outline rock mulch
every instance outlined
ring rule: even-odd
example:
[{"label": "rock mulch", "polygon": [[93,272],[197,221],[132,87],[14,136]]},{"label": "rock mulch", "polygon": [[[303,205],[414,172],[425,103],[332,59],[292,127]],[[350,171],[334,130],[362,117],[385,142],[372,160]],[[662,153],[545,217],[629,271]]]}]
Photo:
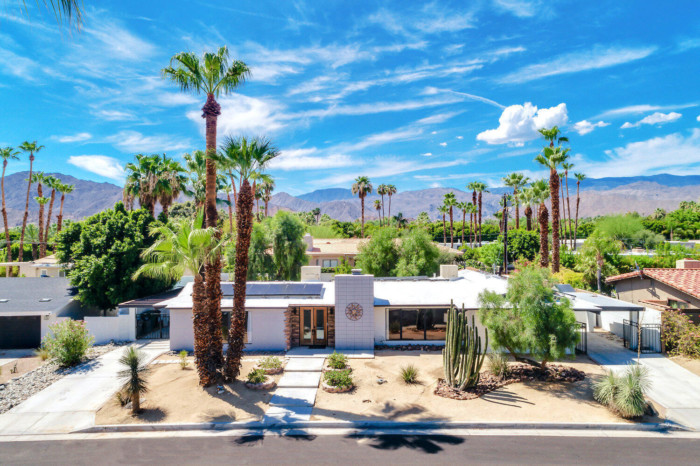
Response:
[{"label": "rock mulch", "polygon": [[375,351],[384,350],[409,351],[436,352],[440,352],[444,349],[444,345],[429,345],[411,344],[406,345],[375,345]]},{"label": "rock mulch", "polygon": [[[30,397],[57,381],[69,372],[73,368],[62,368],[56,362],[48,361],[36,369],[12,380],[5,384],[0,384],[0,414],[8,411]],[[93,346],[88,352],[85,361],[92,360],[130,342],[111,342],[105,345]]]},{"label": "rock mulch", "polygon": [[445,383],[444,379],[440,379],[434,393],[439,396],[459,400],[468,400],[477,398],[497,389],[510,384],[528,381],[557,382],[562,382],[571,383],[580,381],[585,379],[585,373],[574,368],[560,365],[548,365],[546,372],[536,367],[520,363],[509,365],[510,371],[509,376],[502,378],[498,377],[487,371],[481,374],[480,380],[476,387],[460,391],[449,386]]}]

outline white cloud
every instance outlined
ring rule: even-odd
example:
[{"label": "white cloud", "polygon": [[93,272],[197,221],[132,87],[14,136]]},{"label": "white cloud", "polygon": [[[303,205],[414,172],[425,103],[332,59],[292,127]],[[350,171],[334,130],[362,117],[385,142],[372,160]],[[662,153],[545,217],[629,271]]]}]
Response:
[{"label": "white cloud", "polygon": [[401,15],[387,9],[383,8],[368,17],[368,22],[377,25],[394,34],[404,35],[408,37],[423,34],[455,33],[475,26],[475,16],[473,12],[448,10],[445,5],[433,2],[424,5],[421,10],[412,15]]},{"label": "white cloud", "polygon": [[625,146],[605,151],[606,156],[605,160],[588,160],[579,154],[574,158],[577,168],[591,177],[595,178],[613,175],[618,176],[635,176],[665,173],[684,175],[700,174],[700,129],[696,128],[686,137],[680,133],[676,133],[643,141],[630,143]]},{"label": "white cloud", "polygon": [[125,177],[124,168],[118,160],[114,158],[102,155],[80,155],[76,156],[69,156],[68,163],[85,170],[113,180],[123,181]]},{"label": "white cloud", "polygon": [[103,120],[110,121],[126,121],[135,119],[135,115],[129,112],[114,110],[99,110],[92,113]]},{"label": "white cloud", "polygon": [[463,138],[463,136],[457,136],[456,138],[460,140],[464,139]]},{"label": "white cloud", "polygon": [[611,117],[618,117],[628,115],[647,113],[652,112],[674,110],[695,107],[699,104],[695,103],[686,103],[688,104],[668,105],[663,106],[644,104],[627,106],[608,110],[592,118],[593,119]]},{"label": "white cloud", "polygon": [[445,112],[447,113],[442,113],[429,116],[418,120],[415,124],[424,125],[428,125],[442,123],[452,118],[461,112]]},{"label": "white cloud", "polygon": [[135,131],[125,130],[106,138],[106,141],[126,152],[135,153],[158,153],[172,151],[189,150],[192,146],[189,141],[178,141],[173,135],[157,135],[147,136]]},{"label": "white cloud", "polygon": [[283,150],[277,158],[273,159],[270,165],[270,169],[278,169],[286,171],[301,170],[314,170],[334,168],[347,167],[357,163],[349,156],[344,154],[316,155],[319,151],[315,148],[309,148],[307,149],[299,149]]},{"label": "white cloud", "polygon": [[494,5],[500,10],[508,12],[520,18],[529,18],[535,16],[540,5],[540,2],[535,0],[494,0]]},{"label": "white cloud", "polygon": [[596,128],[601,128],[609,125],[610,123],[605,122],[601,120],[596,123],[589,122],[588,120],[583,120],[578,122],[573,125],[573,129],[580,135],[584,135],[590,133]]},{"label": "white cloud", "polygon": [[421,154],[422,156],[429,157],[433,155],[432,153],[428,152]]},{"label": "white cloud", "polygon": [[91,134],[87,132],[82,132],[74,135],[60,136],[53,136],[53,138],[62,143],[68,143],[81,142],[86,141],[92,138]]},{"label": "white cloud", "polygon": [[554,107],[540,109],[528,102],[523,105],[513,105],[505,108],[499,119],[499,128],[484,131],[477,135],[477,140],[483,141],[489,144],[504,144],[508,143],[520,145],[527,141],[540,137],[539,129],[565,124],[568,120],[566,104],[562,103]]},{"label": "white cloud", "polygon": [[30,59],[16,54],[6,49],[0,48],[0,70],[2,73],[31,81],[35,81],[37,78],[37,73],[41,72],[41,68],[37,63]]},{"label": "white cloud", "polygon": [[595,69],[605,68],[645,58],[655,51],[657,47],[649,47],[632,48],[614,47],[596,47],[591,50],[583,52],[575,52],[561,55],[547,62],[540,63],[526,66],[504,76],[498,80],[502,83],[522,83],[550,76],[572,73]]},{"label": "white cloud", "polygon": [[700,122],[700,115],[698,115],[699,116],[695,119],[699,122]]},{"label": "white cloud", "polygon": [[[221,114],[218,118],[218,135],[238,135],[242,133],[261,133],[268,134],[276,131],[285,126],[283,108],[277,104],[260,98],[251,97],[236,93],[220,99]],[[205,122],[201,115],[200,109],[187,112],[187,117],[198,125],[204,131]]]},{"label": "white cloud", "polygon": [[645,124],[652,125],[659,125],[672,122],[678,120],[683,116],[679,113],[673,112],[666,114],[660,112],[656,112],[652,114],[647,116],[635,123],[626,122],[620,127],[623,129],[638,127]]},{"label": "white cloud", "polygon": [[447,142],[441,142],[439,145],[443,147],[446,147],[447,146]]},{"label": "white cloud", "polygon": [[472,94],[450,90],[451,89],[442,89],[430,86],[427,86],[422,92],[423,95],[434,95],[440,93],[449,93],[467,98],[468,100],[472,100],[482,102],[502,109],[506,107],[490,99],[480,96]]},{"label": "white cloud", "polygon": [[191,105],[202,101],[202,99],[189,94],[179,93],[165,92],[158,95],[157,100],[158,103],[163,106],[176,106]]},{"label": "white cloud", "polygon": [[98,29],[86,28],[85,33],[102,43],[102,49],[110,59],[116,58],[126,60],[142,60],[155,54],[156,48],[154,45],[138,37],[129,31],[114,23],[104,21],[100,21],[100,25]]},{"label": "white cloud", "polygon": [[278,78],[286,75],[299,73],[300,71],[293,66],[280,64],[268,64],[264,65],[259,65],[251,67],[251,78],[257,82],[275,83]]},{"label": "white cloud", "polygon": [[328,107],[324,109],[317,109],[302,111],[295,114],[290,114],[289,118],[310,117],[316,117],[321,118],[330,116],[345,115],[362,115],[411,110],[457,103],[463,100],[455,97],[441,97],[438,98],[392,102],[381,102],[367,103],[352,105],[337,105]]}]

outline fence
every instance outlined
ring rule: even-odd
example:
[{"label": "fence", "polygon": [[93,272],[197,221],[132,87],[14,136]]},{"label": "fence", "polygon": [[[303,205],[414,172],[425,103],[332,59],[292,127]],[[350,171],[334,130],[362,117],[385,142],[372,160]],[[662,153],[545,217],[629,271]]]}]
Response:
[{"label": "fence", "polygon": [[577,330],[579,334],[579,340],[576,346],[576,352],[578,353],[587,354],[587,324],[583,322],[577,322]]},{"label": "fence", "polygon": [[136,339],[168,339],[170,336],[170,318],[169,314],[162,314],[158,311],[146,311],[136,316]]},{"label": "fence", "polygon": [[624,346],[629,349],[634,351],[638,351],[638,340],[641,335],[641,353],[661,353],[661,324],[657,323],[641,324],[641,332],[637,322],[623,319],[623,338]]}]

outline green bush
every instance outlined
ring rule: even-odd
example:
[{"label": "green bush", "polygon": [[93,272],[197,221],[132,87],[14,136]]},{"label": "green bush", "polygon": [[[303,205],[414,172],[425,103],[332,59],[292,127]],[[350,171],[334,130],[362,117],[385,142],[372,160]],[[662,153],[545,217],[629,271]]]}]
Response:
[{"label": "green bush", "polygon": [[334,369],[345,369],[348,363],[348,359],[346,355],[341,353],[334,352],[328,357],[328,366]]},{"label": "green bush", "polygon": [[182,370],[185,370],[189,364],[187,358],[189,353],[185,350],[181,350],[179,354],[180,361],[179,362],[180,365]]},{"label": "green bush", "polygon": [[89,333],[83,321],[79,321],[70,319],[49,326],[50,331],[44,338],[42,342],[42,348],[46,349],[52,358],[56,359],[61,366],[72,366],[80,363],[95,340]]},{"label": "green bush", "polygon": [[594,385],[594,398],[600,403],[605,405],[614,412],[624,418],[635,418],[643,416],[646,410],[647,405],[644,396],[650,385],[649,376],[647,368],[637,364],[631,364],[623,374],[617,375],[611,371],[600,381]]},{"label": "green bush", "polygon": [[266,382],[267,376],[264,369],[252,369],[247,375],[247,382],[253,384],[258,384]]},{"label": "green bush", "polygon": [[554,279],[563,284],[568,284],[575,288],[580,289],[588,289],[584,274],[566,268],[562,268],[559,272],[553,275]]},{"label": "green bush", "polygon": [[353,387],[354,383],[352,379],[350,370],[332,370],[324,373],[324,380],[328,386],[343,388],[348,388]]},{"label": "green bush", "polygon": [[401,367],[400,372],[400,376],[403,381],[407,384],[413,384],[417,383],[419,371],[414,365],[409,365]]},{"label": "green bush", "polygon": [[506,378],[510,373],[510,369],[508,363],[508,357],[504,354],[500,352],[492,353],[488,354],[489,363],[489,367],[492,374],[502,379]]},{"label": "green bush", "polygon": [[259,361],[258,366],[263,369],[278,369],[282,367],[282,361],[279,357],[273,356],[267,356]]},{"label": "green bush", "polygon": [[670,355],[680,355],[691,358],[700,358],[700,326],[693,324],[689,317],[680,310],[674,309],[670,310],[666,310],[662,312],[662,326],[661,331],[666,350]]}]

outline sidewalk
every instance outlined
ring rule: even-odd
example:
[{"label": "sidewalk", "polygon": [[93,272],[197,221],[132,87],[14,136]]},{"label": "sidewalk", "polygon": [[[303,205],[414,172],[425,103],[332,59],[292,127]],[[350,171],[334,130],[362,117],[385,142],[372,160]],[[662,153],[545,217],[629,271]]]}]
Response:
[{"label": "sidewalk", "polygon": [[[673,421],[700,431],[700,377],[699,377],[660,354],[641,354],[641,364],[649,369],[651,385],[648,395],[652,400],[664,408],[666,417]],[[588,356],[595,361],[610,370],[617,372],[623,371],[627,365],[637,361],[637,353],[626,348],[601,336],[588,332]]]},{"label": "sidewalk", "polygon": [[[66,433],[94,426],[96,412],[104,403],[118,391],[122,384],[117,375],[122,368],[118,362],[125,348],[119,348],[74,368],[71,373],[25,401],[0,417],[0,435]],[[155,341],[136,345],[146,353],[148,363],[168,350],[168,342]]]}]

